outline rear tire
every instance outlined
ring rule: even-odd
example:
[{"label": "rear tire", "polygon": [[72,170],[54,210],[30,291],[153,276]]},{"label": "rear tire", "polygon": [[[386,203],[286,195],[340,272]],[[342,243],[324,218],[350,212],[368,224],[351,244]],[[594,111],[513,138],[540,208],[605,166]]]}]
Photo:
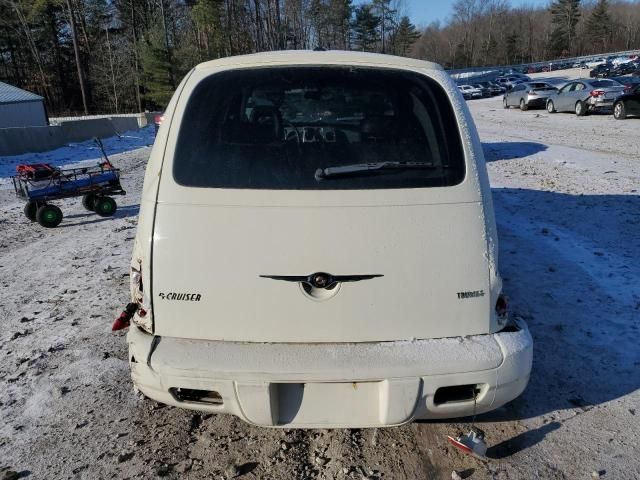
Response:
[{"label": "rear tire", "polygon": [[82,198],[82,204],[85,209],[89,211],[94,211],[95,207],[96,198],[97,198],[95,194],[85,194]]},{"label": "rear tire", "polygon": [[62,211],[57,206],[45,204],[39,207],[36,214],[36,219],[38,223],[42,226],[46,228],[54,228],[58,226],[61,222],[63,218]]},{"label": "rear tire", "polygon": [[25,215],[31,222],[35,222],[36,220],[36,216],[39,206],[38,202],[37,202],[33,200],[29,200],[25,205],[23,210]]},{"label": "rear tire", "polygon": [[528,110],[528,106],[524,100],[525,99],[521,99],[520,102],[519,106],[521,111],[526,111]]},{"label": "rear tire", "polygon": [[585,116],[587,113],[587,105],[582,101],[577,101],[575,105],[575,114],[578,116]]},{"label": "rear tire", "polygon": [[113,216],[117,209],[117,205],[114,199],[110,197],[97,197],[94,203],[94,209],[96,213],[100,216],[105,217],[109,217]]},{"label": "rear tire", "polygon": [[504,109],[508,109],[509,107],[508,102],[507,104],[507,99],[505,98],[503,98],[503,107]]},{"label": "rear tire", "polygon": [[548,113],[556,113],[556,110],[552,100],[551,102],[551,100],[547,102],[547,108],[546,108]]},{"label": "rear tire", "polygon": [[615,119],[620,120],[626,119],[626,113],[624,105],[625,104],[621,101],[620,101],[614,104],[613,112],[613,115]]}]

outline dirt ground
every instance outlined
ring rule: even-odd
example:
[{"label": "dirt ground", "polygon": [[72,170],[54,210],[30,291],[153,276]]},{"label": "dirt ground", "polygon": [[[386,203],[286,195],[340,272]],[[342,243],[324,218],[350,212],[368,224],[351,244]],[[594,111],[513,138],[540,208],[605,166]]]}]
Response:
[{"label": "dirt ground", "polygon": [[469,419],[452,422],[416,423],[390,429],[286,430],[255,428],[229,416],[204,415],[158,404],[135,395],[130,381],[124,333],[110,333],[111,322],[128,301],[128,265],[138,210],[138,200],[149,147],[113,155],[113,162],[124,169],[124,186],[127,191],[114,218],[102,219],[83,210],[77,199],[59,202],[67,218],[59,228],[48,231],[28,221],[6,180],[0,188],[0,479],[145,479],[157,477],[195,479],[450,479],[455,469],[462,479],[640,479],[640,350],[637,345],[640,322],[640,203],[639,198],[640,118],[617,122],[609,115],[576,116],[535,111],[502,110],[500,97],[469,102],[482,138],[492,182],[500,239],[500,265],[513,314],[527,320],[535,341],[534,364],[530,385],[522,396],[499,410],[477,418],[488,437],[490,461],[483,463],[452,450],[445,437],[467,426]]}]

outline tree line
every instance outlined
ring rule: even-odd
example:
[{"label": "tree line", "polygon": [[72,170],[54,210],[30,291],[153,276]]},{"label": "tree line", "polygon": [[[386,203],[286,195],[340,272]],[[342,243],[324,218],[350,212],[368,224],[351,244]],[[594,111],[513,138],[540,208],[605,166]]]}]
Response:
[{"label": "tree line", "polygon": [[204,61],[239,54],[286,49],[349,49],[415,57],[435,61],[451,68],[529,62],[564,56],[640,47],[640,3],[629,1],[586,3],[579,0],[554,0],[548,8],[512,7],[507,0],[456,0],[450,20],[443,24],[433,23],[419,31],[406,15],[402,0],[15,0],[0,0],[0,80],[40,94],[45,97],[50,115],[133,112],[163,108],[181,79],[193,66]]},{"label": "tree line", "polygon": [[507,0],[458,0],[454,3],[452,19],[444,25],[435,22],[425,28],[412,53],[417,57],[432,60],[449,68],[463,68],[481,66],[524,64],[562,58],[636,49],[640,49],[640,1],[611,1],[605,0],[590,1],[570,0],[553,0],[547,8],[526,6],[512,7]]},{"label": "tree line", "polygon": [[401,14],[401,0],[373,0],[355,5],[349,0],[0,0],[0,80],[40,94],[45,97],[50,114],[81,113],[118,113],[163,108],[185,73],[198,63],[227,56],[284,49],[351,49],[407,55],[420,34],[407,16]]}]

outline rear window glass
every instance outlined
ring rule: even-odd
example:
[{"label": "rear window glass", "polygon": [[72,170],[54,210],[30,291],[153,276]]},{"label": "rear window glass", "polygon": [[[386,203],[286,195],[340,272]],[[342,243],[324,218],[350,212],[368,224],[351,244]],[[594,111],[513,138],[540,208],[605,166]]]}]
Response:
[{"label": "rear window glass", "polygon": [[199,83],[189,98],[179,130],[173,169],[175,181],[186,186],[220,188],[259,189],[375,189],[450,186],[460,183],[464,177],[464,156],[456,120],[448,96],[438,84],[422,75],[403,71],[347,67],[273,67],[230,71],[214,74]]},{"label": "rear window glass", "polygon": [[592,87],[598,88],[611,87],[621,86],[621,84],[615,81],[611,80],[599,80],[595,81],[591,82]]}]

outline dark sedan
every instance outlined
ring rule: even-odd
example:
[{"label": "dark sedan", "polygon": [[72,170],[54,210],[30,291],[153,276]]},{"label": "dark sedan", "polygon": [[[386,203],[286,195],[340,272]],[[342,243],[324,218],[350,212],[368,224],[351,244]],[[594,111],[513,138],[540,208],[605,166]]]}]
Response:
[{"label": "dark sedan", "polygon": [[632,62],[623,63],[618,65],[609,71],[610,76],[618,75],[619,76],[629,74],[635,72],[637,69],[637,65]]},{"label": "dark sedan", "polygon": [[614,67],[610,64],[600,64],[590,71],[589,76],[592,78],[605,78],[610,76],[611,69]]},{"label": "dark sedan", "polygon": [[632,90],[615,99],[613,107],[613,113],[615,118],[619,120],[625,119],[628,116],[640,116],[640,85],[636,85]]}]

